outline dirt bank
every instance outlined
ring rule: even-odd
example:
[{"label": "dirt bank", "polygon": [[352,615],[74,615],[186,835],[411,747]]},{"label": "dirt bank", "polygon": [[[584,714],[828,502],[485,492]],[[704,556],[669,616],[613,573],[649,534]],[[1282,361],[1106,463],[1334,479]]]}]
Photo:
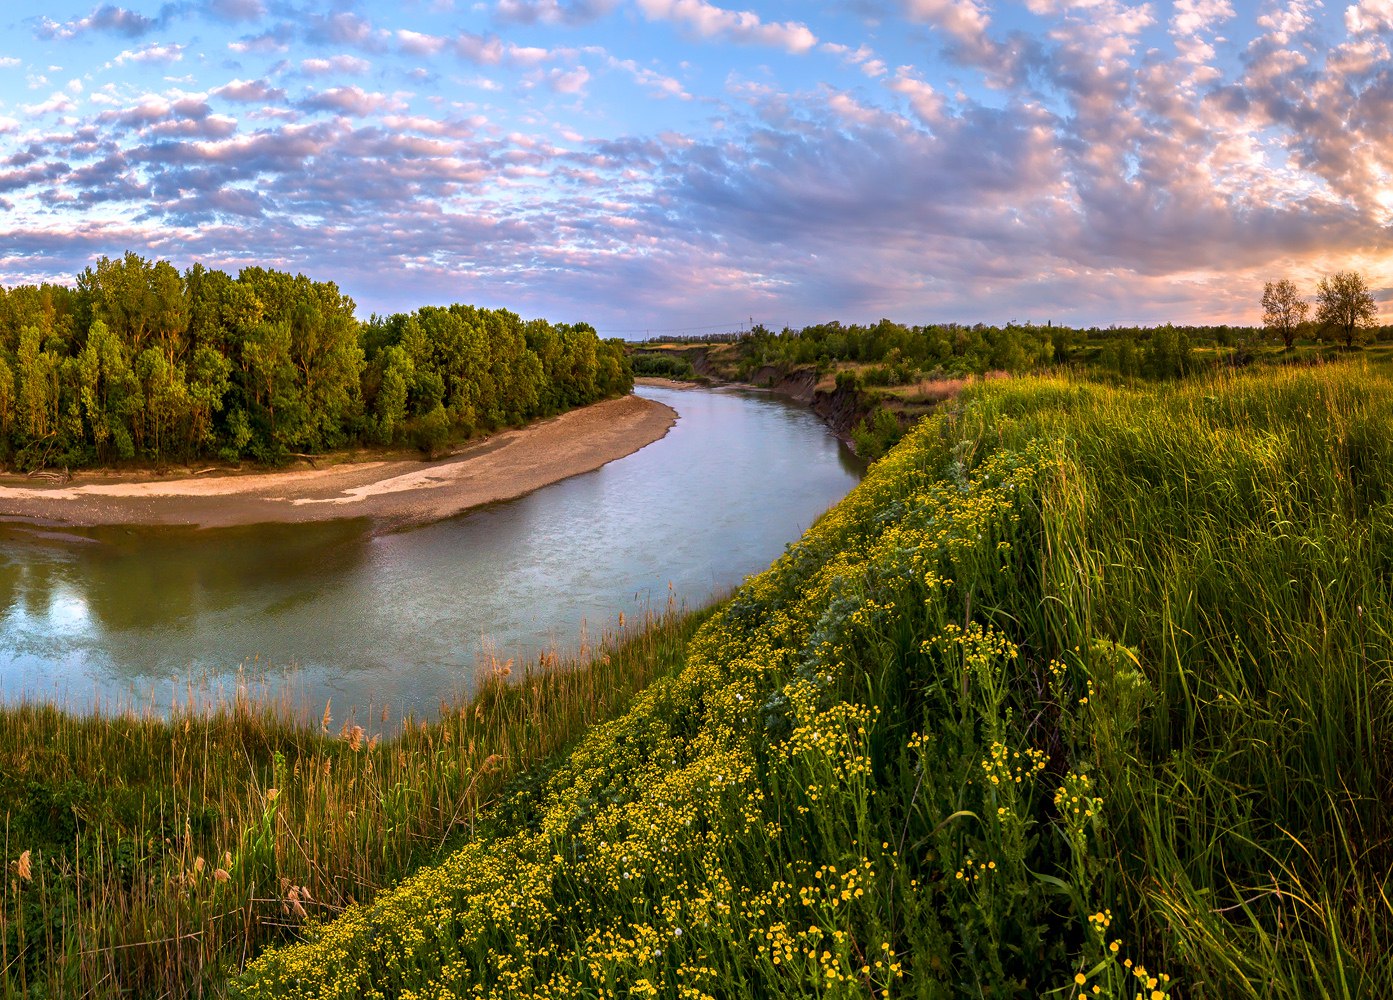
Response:
[{"label": "dirt bank", "polygon": [[13,476],[0,481],[0,517],[76,525],[133,524],[177,524],[209,527],[270,522],[297,522],[363,517],[399,523],[436,521],[482,504],[513,498],[624,457],[663,437],[676,420],[675,410],[635,395],[594,404],[521,429],[498,433],[454,456],[435,462],[400,460],[339,465],[323,469],[251,474],[220,474],[190,478],[81,474],[63,485],[41,485]]}]

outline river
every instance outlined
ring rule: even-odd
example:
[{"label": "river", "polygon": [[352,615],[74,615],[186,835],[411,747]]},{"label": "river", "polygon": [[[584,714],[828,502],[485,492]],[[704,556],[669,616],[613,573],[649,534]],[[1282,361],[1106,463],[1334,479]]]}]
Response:
[{"label": "river", "polygon": [[700,607],[765,567],[818,516],[859,481],[862,466],[812,413],[764,392],[640,387],[639,393],[672,406],[680,417],[668,436],[621,460],[512,500],[413,529],[381,534],[366,520],[212,529],[113,527],[57,530],[11,521],[0,528],[0,698],[53,702],[73,710],[167,709],[175,701],[224,699],[243,681],[305,706],[390,706],[425,714],[469,691],[476,667],[490,657],[527,662],[546,650],[575,650],[584,627],[592,636],[647,608]]}]

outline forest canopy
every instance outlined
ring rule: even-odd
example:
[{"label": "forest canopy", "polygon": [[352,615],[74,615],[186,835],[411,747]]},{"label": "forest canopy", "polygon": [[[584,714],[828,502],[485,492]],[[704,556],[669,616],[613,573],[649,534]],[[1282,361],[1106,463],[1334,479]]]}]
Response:
[{"label": "forest canopy", "polygon": [[276,464],[290,456],[364,444],[414,444],[432,453],[449,440],[542,417],[632,390],[632,373],[619,340],[601,340],[590,325],[525,321],[512,312],[456,304],[359,322],[353,301],[332,283],[254,266],[235,276],[197,264],[181,274],[173,265],[127,253],[118,260],[104,257],[78,275],[74,287],[50,284],[0,288],[0,463],[22,469],[145,461],[215,459]]}]

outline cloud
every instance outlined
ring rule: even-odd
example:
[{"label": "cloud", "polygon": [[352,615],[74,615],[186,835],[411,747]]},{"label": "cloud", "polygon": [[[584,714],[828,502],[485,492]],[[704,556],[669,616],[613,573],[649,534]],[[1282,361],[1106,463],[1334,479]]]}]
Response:
[{"label": "cloud", "polygon": [[367,19],[350,11],[340,11],[329,15],[311,15],[305,19],[304,39],[311,44],[347,45],[375,51],[382,49],[382,37]]},{"label": "cloud", "polygon": [[255,35],[248,35],[228,43],[228,49],[239,54],[262,54],[283,52],[287,51],[295,37],[295,28],[289,24],[281,24]]},{"label": "cloud", "polygon": [[433,56],[449,45],[449,40],[443,37],[420,33],[402,28],[395,33],[401,50],[411,55],[422,56]]},{"label": "cloud", "polygon": [[900,67],[895,77],[888,85],[891,90],[906,97],[919,121],[930,128],[944,122],[945,99],[932,85],[914,76],[912,67]]},{"label": "cloud", "polygon": [[493,14],[502,22],[519,24],[559,24],[576,25],[588,23],[607,15],[618,6],[619,0],[574,0],[568,3],[561,0],[499,0]]},{"label": "cloud", "polygon": [[[1207,315],[1248,319],[1266,271],[1301,277],[1323,267],[1371,266],[1376,289],[1393,283],[1388,237],[1393,218],[1393,65],[1388,0],[1351,0],[1329,11],[1310,0],[1274,0],[1256,12],[1227,0],[1030,0],[1022,17],[986,0],[846,0],[836,9],[877,19],[862,37],[819,5],[783,5],[807,18],[806,26],[702,0],[635,0],[623,14],[613,0],[480,0],[428,19],[426,1],[384,6],[332,0],[190,0],[178,7],[100,5],[74,21],[44,22],[54,38],[104,30],[113,62],[68,93],[75,66],[29,65],[32,103],[0,117],[0,277],[72,274],[98,252],[164,247],[187,259],[316,268],[374,306],[414,306],[436,294],[561,315],[621,318],[642,295],[643,308],[679,319],[715,305],[779,324],[824,318],[1181,320]],[[193,24],[157,34],[140,20],[174,22],[193,13],[252,25],[221,60],[201,57]],[[181,78],[155,94],[132,88],[129,69],[182,53]],[[652,39],[671,27],[715,45],[687,47],[689,62],[658,62]],[[357,72],[393,79],[416,69],[428,75],[416,95],[347,85]],[[736,43],[825,57],[789,72],[790,60],[728,53]],[[613,13],[618,28],[597,46],[593,21]],[[287,97],[283,81],[304,74],[314,86]]]},{"label": "cloud", "polygon": [[55,92],[45,101],[39,103],[22,105],[22,109],[27,116],[36,117],[52,113],[65,113],[75,109],[75,105],[67,94],[60,92]]},{"label": "cloud", "polygon": [[911,18],[931,24],[959,43],[974,51],[985,44],[986,32],[990,24],[990,18],[985,9],[974,0],[907,0],[907,13]]},{"label": "cloud", "polygon": [[[515,67],[532,68],[552,60],[556,53],[544,48],[531,46],[521,46],[512,42],[507,42],[495,35],[480,35],[465,31],[448,40],[431,38],[429,43],[433,51],[438,51],[434,44],[438,41],[445,42],[458,57],[475,64],[487,66],[507,65]],[[425,48],[427,36],[419,36],[410,41],[414,47]]]},{"label": "cloud", "polygon": [[0,192],[13,192],[22,190],[44,182],[51,181],[66,174],[69,168],[67,163],[60,162],[39,163],[14,170],[0,170]]},{"label": "cloud", "polygon": [[284,90],[272,87],[263,79],[248,81],[236,79],[212,91],[213,95],[229,100],[246,103],[280,102],[285,99],[286,94]]},{"label": "cloud", "polygon": [[184,46],[177,44],[164,44],[152,43],[139,49],[133,50],[126,50],[117,55],[113,63],[118,66],[130,63],[145,64],[169,64],[183,59]]},{"label": "cloud", "polygon": [[1393,30],[1393,0],[1359,0],[1359,2],[1347,7],[1345,13],[1345,24],[1351,36],[1384,31]]},{"label": "cloud", "polygon": [[577,66],[570,69],[554,69],[548,74],[547,81],[551,90],[557,93],[574,95],[583,93],[585,86],[590,79],[590,72],[585,66]]},{"label": "cloud", "polygon": [[686,101],[692,99],[692,95],[688,93],[680,81],[651,69],[639,66],[634,60],[621,60],[612,56],[607,56],[607,64],[610,68],[621,70],[630,74],[636,82],[647,89],[650,95],[660,99],[675,98]]},{"label": "cloud", "polygon": [[307,110],[318,111],[329,111],[364,118],[383,110],[402,111],[406,106],[399,100],[384,94],[367,92],[356,86],[331,88],[311,95],[299,102],[299,106]]},{"label": "cloud", "polygon": [[234,23],[245,21],[255,21],[265,16],[267,11],[264,0],[210,0],[208,11],[214,18],[227,22]]},{"label": "cloud", "polygon": [[636,0],[638,7],[649,20],[671,21],[682,25],[703,38],[714,38],[746,44],[760,44],[782,48],[793,54],[802,54],[813,48],[819,40],[807,26],[798,22],[764,22],[753,12],[728,10],[702,0]]},{"label": "cloud", "polygon": [[113,34],[130,38],[140,37],[157,28],[176,9],[170,4],[165,4],[158,17],[154,18],[115,5],[105,4],[95,8],[87,16],[63,22],[55,22],[46,17],[41,19],[36,32],[40,37],[67,39],[92,31]]},{"label": "cloud", "polygon": [[868,45],[863,44],[854,49],[838,43],[824,42],[819,48],[839,56],[849,64],[858,66],[865,75],[873,79],[887,74],[887,66]]},{"label": "cloud", "polygon": [[371,69],[371,63],[366,60],[348,55],[337,55],[330,58],[315,58],[303,60],[300,65],[301,71],[307,74],[316,75],[331,73],[336,73],[360,75]]}]

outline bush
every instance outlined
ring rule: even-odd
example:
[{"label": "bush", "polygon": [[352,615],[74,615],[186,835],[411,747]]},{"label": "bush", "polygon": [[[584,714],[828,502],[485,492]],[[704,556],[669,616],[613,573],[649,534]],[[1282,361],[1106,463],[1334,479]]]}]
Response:
[{"label": "bush", "polygon": [[451,429],[449,417],[443,405],[439,405],[417,420],[414,435],[416,446],[431,458],[435,458],[448,441]]},{"label": "bush", "polygon": [[653,377],[684,381],[696,380],[696,372],[688,358],[670,354],[645,352],[634,354],[631,359],[633,374],[637,377]]}]

